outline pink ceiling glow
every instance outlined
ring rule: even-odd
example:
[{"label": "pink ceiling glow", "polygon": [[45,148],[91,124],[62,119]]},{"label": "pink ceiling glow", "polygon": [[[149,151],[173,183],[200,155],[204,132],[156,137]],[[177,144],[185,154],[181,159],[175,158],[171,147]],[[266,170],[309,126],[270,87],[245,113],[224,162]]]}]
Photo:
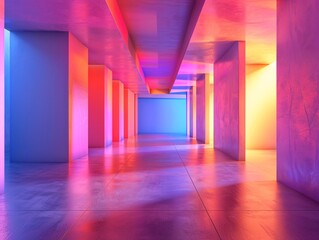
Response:
[{"label": "pink ceiling glow", "polygon": [[[11,31],[27,30],[32,31],[70,31],[89,49],[89,63],[104,65],[113,71],[113,79],[122,81],[126,87],[137,93],[169,93],[174,86],[174,82],[182,74],[194,75],[204,73],[212,73],[214,61],[220,57],[234,42],[240,40],[246,42],[246,63],[259,63],[266,64],[275,61],[276,51],[275,47],[276,33],[276,0],[147,0],[11,0],[6,2],[6,14],[5,27]],[[183,84],[178,80],[175,87],[181,88]],[[184,80],[186,88],[193,84]]]}]

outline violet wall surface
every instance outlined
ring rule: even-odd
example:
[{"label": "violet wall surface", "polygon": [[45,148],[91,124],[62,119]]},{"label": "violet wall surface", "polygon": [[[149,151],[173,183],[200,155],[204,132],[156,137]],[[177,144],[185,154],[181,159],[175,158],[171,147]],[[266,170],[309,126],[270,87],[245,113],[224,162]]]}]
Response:
[{"label": "violet wall surface", "polygon": [[235,42],[225,53],[220,59],[215,62],[214,67],[214,144],[215,148],[220,150],[231,156],[233,158],[237,160],[245,160],[245,42]]},{"label": "violet wall surface", "polygon": [[319,7],[319,1],[315,0],[309,0],[305,1],[278,1],[277,26],[278,31],[277,50],[277,177],[279,181],[304,194],[318,201],[319,201],[319,70],[318,66],[319,46],[319,29],[318,25],[319,19],[318,11]]}]

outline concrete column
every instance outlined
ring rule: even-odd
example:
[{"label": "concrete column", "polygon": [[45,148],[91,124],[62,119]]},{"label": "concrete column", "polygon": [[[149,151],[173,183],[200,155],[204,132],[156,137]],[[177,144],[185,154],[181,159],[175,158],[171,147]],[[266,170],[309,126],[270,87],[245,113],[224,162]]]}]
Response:
[{"label": "concrete column", "polygon": [[235,42],[214,65],[214,145],[216,149],[219,149],[237,160],[245,160],[245,42]]},{"label": "concrete column", "polygon": [[66,32],[11,32],[10,37],[10,106],[11,110],[10,129],[10,160],[16,162],[66,162],[70,160],[87,154],[88,150],[88,49],[76,39],[73,35]]},{"label": "concrete column", "polygon": [[90,65],[89,68],[89,147],[94,148],[104,148],[112,143],[112,72],[103,65]]},{"label": "concrete column", "polygon": [[186,93],[186,132],[187,136],[190,136],[190,120],[191,122],[190,118],[191,114],[190,115],[191,108],[190,110],[191,106],[190,102],[191,100],[190,95],[190,91],[189,89]]},{"label": "concrete column", "polygon": [[278,1],[277,6],[277,119],[277,179],[283,183],[315,200],[319,201],[319,84],[318,63],[319,47],[318,43],[319,35],[319,30],[318,26],[319,18],[318,12],[319,4],[318,0],[308,0],[306,1]]},{"label": "concrete column", "polygon": [[112,105],[113,109],[112,113],[113,123],[112,122],[113,127],[112,129],[113,133],[112,134],[113,138],[113,142],[119,142],[123,140],[124,138],[124,88],[123,83],[117,80],[113,80],[112,97]]},{"label": "concrete column", "polygon": [[196,104],[196,86],[192,86],[190,90],[190,137],[195,138],[196,138]]},{"label": "concrete column", "polygon": [[134,135],[137,136],[138,134],[138,96],[136,93],[134,96]]},{"label": "concrete column", "polygon": [[135,116],[135,97],[133,92],[126,88],[124,90],[124,137],[127,138],[134,136]]},{"label": "concrete column", "polygon": [[208,74],[201,74],[197,80],[196,85],[196,139],[200,142],[205,143],[209,143],[210,123],[209,119],[210,115],[209,116],[210,106],[210,79]]}]

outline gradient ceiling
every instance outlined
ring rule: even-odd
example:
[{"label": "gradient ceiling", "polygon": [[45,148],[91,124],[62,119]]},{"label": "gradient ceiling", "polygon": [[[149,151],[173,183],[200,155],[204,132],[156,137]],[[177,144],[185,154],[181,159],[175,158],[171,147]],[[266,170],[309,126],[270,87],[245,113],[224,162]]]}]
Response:
[{"label": "gradient ceiling", "polygon": [[71,32],[89,48],[89,64],[104,64],[113,71],[113,78],[122,81],[125,86],[137,93],[168,93],[173,86],[173,92],[179,92],[183,91],[193,84],[197,74],[212,73],[214,61],[218,58],[232,45],[233,41],[246,41],[246,58],[248,64],[266,64],[275,61],[276,55],[276,0],[130,0],[6,0],[5,5],[6,14],[5,27],[9,30],[44,30],[67,31]]}]

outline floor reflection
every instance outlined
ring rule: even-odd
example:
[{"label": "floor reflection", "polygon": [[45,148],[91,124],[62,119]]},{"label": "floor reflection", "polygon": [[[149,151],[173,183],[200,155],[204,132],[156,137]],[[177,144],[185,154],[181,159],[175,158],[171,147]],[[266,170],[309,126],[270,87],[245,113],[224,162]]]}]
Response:
[{"label": "floor reflection", "polygon": [[151,135],[133,138],[104,149],[90,149],[89,156],[64,164],[34,164],[10,163],[6,165],[5,194],[0,197],[0,239],[216,239],[319,239],[319,204],[276,182],[275,151],[247,151],[247,162],[234,161],[224,154],[207,145],[198,144],[193,140],[180,136]]}]

